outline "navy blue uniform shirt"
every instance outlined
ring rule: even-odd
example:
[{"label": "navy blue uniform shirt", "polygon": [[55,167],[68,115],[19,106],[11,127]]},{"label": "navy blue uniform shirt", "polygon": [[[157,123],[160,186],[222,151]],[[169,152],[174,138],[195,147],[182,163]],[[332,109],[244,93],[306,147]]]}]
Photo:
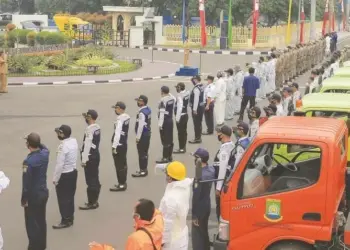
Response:
[{"label": "navy blue uniform shirt", "polygon": [[257,89],[261,88],[260,87],[260,81],[257,77],[253,75],[249,75],[244,78],[243,86],[244,92],[244,96],[256,96]]},{"label": "navy blue uniform shirt", "polygon": [[[192,210],[192,218],[194,219],[198,219],[203,218],[209,211],[210,213],[211,206],[210,197],[210,193],[212,185],[212,182],[198,183],[196,183],[196,179],[193,184]],[[213,166],[208,165],[202,168],[202,178],[198,181],[205,180],[214,180],[215,178],[215,170]]]},{"label": "navy blue uniform shirt", "polygon": [[40,144],[40,149],[36,151],[29,153],[23,163],[22,188],[22,194],[21,203],[25,204],[29,201],[34,202],[39,199],[48,195],[47,182],[47,171],[49,160],[49,151],[46,146]]}]

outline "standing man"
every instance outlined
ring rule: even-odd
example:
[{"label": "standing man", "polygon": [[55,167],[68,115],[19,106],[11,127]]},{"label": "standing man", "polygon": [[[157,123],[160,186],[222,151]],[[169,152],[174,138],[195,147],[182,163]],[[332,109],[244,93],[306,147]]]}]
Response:
[{"label": "standing man", "polygon": [[55,168],[53,180],[53,184],[56,186],[56,190],[60,214],[61,214],[61,222],[58,224],[53,226],[53,229],[60,229],[67,228],[72,226],[74,221],[74,198],[76,190],[77,178],[77,167],[76,169],[78,153],[79,150],[77,141],[75,138],[71,138],[71,128],[67,125],[61,125],[60,127],[55,129],[59,140],[61,141],[57,151],[57,160]]},{"label": "standing man", "polygon": [[226,83],[224,77],[224,72],[219,71],[217,74],[217,80],[215,83],[215,101],[214,112],[216,119],[216,124],[221,127],[224,123],[225,114],[226,98]]},{"label": "standing man", "polygon": [[254,77],[255,69],[253,68],[249,68],[249,76],[244,77],[243,88],[243,98],[242,98],[240,114],[239,119],[240,120],[242,121],[244,117],[244,112],[247,106],[248,102],[249,102],[251,108],[255,106],[255,102],[257,90],[260,88],[260,83],[259,79],[255,76]]},{"label": "standing man", "polygon": [[202,83],[201,82],[201,77],[197,75],[191,79],[194,86],[190,96],[190,106],[192,110],[192,116],[194,127],[195,137],[193,140],[189,141],[189,143],[194,144],[201,143],[202,123],[204,111],[204,88]]},{"label": "standing man", "polygon": [[281,101],[282,99],[280,95],[278,94],[273,94],[270,99],[272,104],[276,105],[277,110],[276,111],[276,116],[286,116],[285,111],[284,113],[283,105]]},{"label": "standing man", "polygon": [[299,92],[299,87],[298,83],[292,83],[291,87],[293,92],[293,102],[294,110],[296,110],[296,105],[297,101],[301,100],[302,97],[300,91]]},{"label": "standing man", "polygon": [[226,86],[226,99],[225,116],[225,120],[232,120],[234,117],[234,94],[235,96],[234,89],[235,91],[234,84],[234,78],[233,73],[234,75],[233,69],[230,68],[225,71],[227,75]]},{"label": "standing man", "polygon": [[117,177],[118,184],[111,188],[110,189],[111,192],[116,192],[125,191],[127,188],[127,145],[129,127],[130,117],[129,115],[125,113],[126,107],[124,102],[119,101],[111,108],[114,108],[117,118],[114,124],[114,132],[112,138],[112,153],[114,161]]},{"label": "standing man", "polygon": [[172,155],[174,143],[173,142],[173,113],[175,102],[175,98],[170,93],[169,87],[165,86],[161,86],[161,99],[158,107],[159,111],[158,112],[158,128],[159,126],[161,140],[163,147],[162,159],[155,162],[161,164],[167,163],[172,161]]},{"label": "standing man", "polygon": [[196,167],[198,168],[197,164],[200,164],[201,172],[200,176],[196,176],[193,186],[192,207],[192,246],[194,250],[210,250],[210,245],[208,227],[208,221],[210,216],[211,206],[211,200],[210,196],[212,184],[212,182],[206,182],[202,183],[199,181],[209,181],[215,179],[215,170],[213,166],[209,166],[208,162],[209,160],[209,154],[207,150],[200,148],[198,148],[193,155],[195,157]]},{"label": "standing man", "polygon": [[207,131],[202,133],[202,135],[209,135],[213,134],[214,130],[214,103],[215,91],[215,87],[213,83],[214,79],[214,77],[212,76],[208,76],[207,79],[208,84],[207,85],[204,91],[204,98],[205,102],[206,102],[204,115],[207,128]]},{"label": "standing man", "polygon": [[[229,159],[234,146],[231,140],[232,130],[229,126],[225,125],[220,127],[218,125],[217,130],[217,137],[219,141],[221,144],[220,148],[216,155],[214,159],[214,163],[213,163],[215,171],[215,179],[224,179],[226,174],[227,170],[230,169],[229,163]],[[220,200],[221,190],[223,185],[223,181],[218,181],[216,184],[216,190],[215,188],[216,198],[216,212],[217,218],[219,221],[220,215]]]},{"label": "standing man", "polygon": [[189,233],[186,221],[190,205],[190,200],[191,186],[193,181],[187,177],[186,168],[182,163],[175,161],[167,165],[166,170],[166,178],[167,184],[164,195],[161,200],[159,209],[163,216],[164,222],[162,249],[165,250],[188,250],[188,235]]},{"label": "standing man", "polygon": [[293,99],[292,97],[293,93],[292,89],[289,87],[285,87],[283,90],[283,108],[285,116],[291,116],[294,110]]},{"label": "standing man", "polygon": [[186,152],[187,134],[187,129],[188,117],[187,110],[190,98],[189,92],[185,90],[185,85],[183,82],[179,82],[175,87],[178,94],[177,94],[174,111],[175,113],[175,117],[177,129],[178,131],[179,149],[174,151],[175,154],[182,154]]},{"label": "standing man", "polygon": [[141,169],[134,174],[132,174],[132,177],[146,177],[148,174],[148,153],[150,144],[151,134],[151,109],[147,105],[148,101],[148,97],[144,95],[140,95],[139,97],[135,99],[139,108],[138,112],[135,126],[136,140],[137,147],[139,159],[139,167]]},{"label": "standing man", "polygon": [[35,133],[31,133],[26,138],[26,145],[30,153],[23,162],[22,189],[21,205],[24,209],[25,221],[26,229],[29,241],[28,250],[45,250],[47,245],[46,205],[49,195],[47,185],[47,171],[49,160],[49,151],[41,142],[40,136]]},{"label": "standing man", "polygon": [[267,73],[267,65],[264,61],[264,57],[261,56],[259,60],[259,65],[258,63],[259,71],[260,89],[259,93],[261,98],[264,99],[266,98],[266,91]]},{"label": "standing man", "polygon": [[261,110],[259,107],[255,106],[256,107],[251,108],[249,112],[250,124],[250,128],[248,133],[248,137],[250,138],[254,138],[256,134],[259,129],[259,122],[261,114]]},{"label": "standing man", "polygon": [[7,57],[4,51],[0,51],[0,83],[1,81],[0,89],[0,93],[6,93],[8,92],[7,87],[7,76],[8,70]]},{"label": "standing man", "polygon": [[85,178],[87,186],[87,194],[88,202],[84,205],[79,207],[80,210],[88,210],[97,209],[99,206],[98,200],[100,192],[101,185],[99,179],[99,172],[100,154],[99,150],[100,140],[101,136],[100,127],[96,122],[98,114],[95,110],[90,109],[85,113],[83,113],[83,116],[87,125],[84,135],[83,144],[81,155],[82,167],[84,168]]},{"label": "standing man", "polygon": [[234,79],[234,91],[233,89],[234,95],[234,104],[233,104],[235,115],[238,115],[240,111],[241,102],[242,96],[242,90],[244,78],[244,73],[239,65],[236,65],[234,68],[235,72]]}]

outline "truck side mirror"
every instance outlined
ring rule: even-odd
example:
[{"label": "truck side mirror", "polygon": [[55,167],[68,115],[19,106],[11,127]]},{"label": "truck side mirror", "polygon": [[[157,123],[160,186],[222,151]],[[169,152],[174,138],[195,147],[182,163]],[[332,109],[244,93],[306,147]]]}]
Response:
[{"label": "truck side mirror", "polygon": [[294,114],[294,116],[306,116],[306,113],[301,111],[295,111]]}]

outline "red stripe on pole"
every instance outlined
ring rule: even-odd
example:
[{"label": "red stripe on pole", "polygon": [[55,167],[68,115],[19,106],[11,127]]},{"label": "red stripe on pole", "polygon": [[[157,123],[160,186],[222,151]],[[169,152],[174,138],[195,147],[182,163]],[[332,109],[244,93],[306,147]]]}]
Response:
[{"label": "red stripe on pole", "polygon": [[304,42],[304,29],[305,15],[304,10],[302,10],[301,15],[300,31],[300,43],[303,44]]},{"label": "red stripe on pole", "polygon": [[201,43],[202,47],[205,47],[207,43],[206,26],[205,9],[204,0],[199,0],[199,9],[200,17],[201,35]]},{"label": "red stripe on pole", "polygon": [[257,25],[259,17],[259,0],[253,0],[253,18],[252,23],[253,27],[252,32],[252,45],[254,46],[256,45],[257,33]]}]

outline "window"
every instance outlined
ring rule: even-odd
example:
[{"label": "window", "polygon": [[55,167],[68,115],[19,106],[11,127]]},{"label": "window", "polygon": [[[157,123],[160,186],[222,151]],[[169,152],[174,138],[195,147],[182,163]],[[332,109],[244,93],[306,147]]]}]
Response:
[{"label": "window", "polygon": [[341,152],[341,156],[344,156],[346,152],[346,140],[345,136],[344,136],[341,141],[340,144]]},{"label": "window", "polygon": [[287,144],[267,143],[258,147],[253,153],[240,180],[238,192],[238,199],[242,199],[252,197],[262,196],[274,193],[286,192],[291,190],[300,189],[315,184],[319,179],[321,167],[321,149],[318,147],[313,145],[297,144]]},{"label": "window", "polygon": [[325,93],[337,93],[350,94],[350,90],[342,89],[328,89],[323,92]]},{"label": "window", "polygon": [[322,117],[337,118],[347,117],[346,118],[349,116],[349,113],[345,112],[333,111],[313,111],[312,114],[313,117]]}]

